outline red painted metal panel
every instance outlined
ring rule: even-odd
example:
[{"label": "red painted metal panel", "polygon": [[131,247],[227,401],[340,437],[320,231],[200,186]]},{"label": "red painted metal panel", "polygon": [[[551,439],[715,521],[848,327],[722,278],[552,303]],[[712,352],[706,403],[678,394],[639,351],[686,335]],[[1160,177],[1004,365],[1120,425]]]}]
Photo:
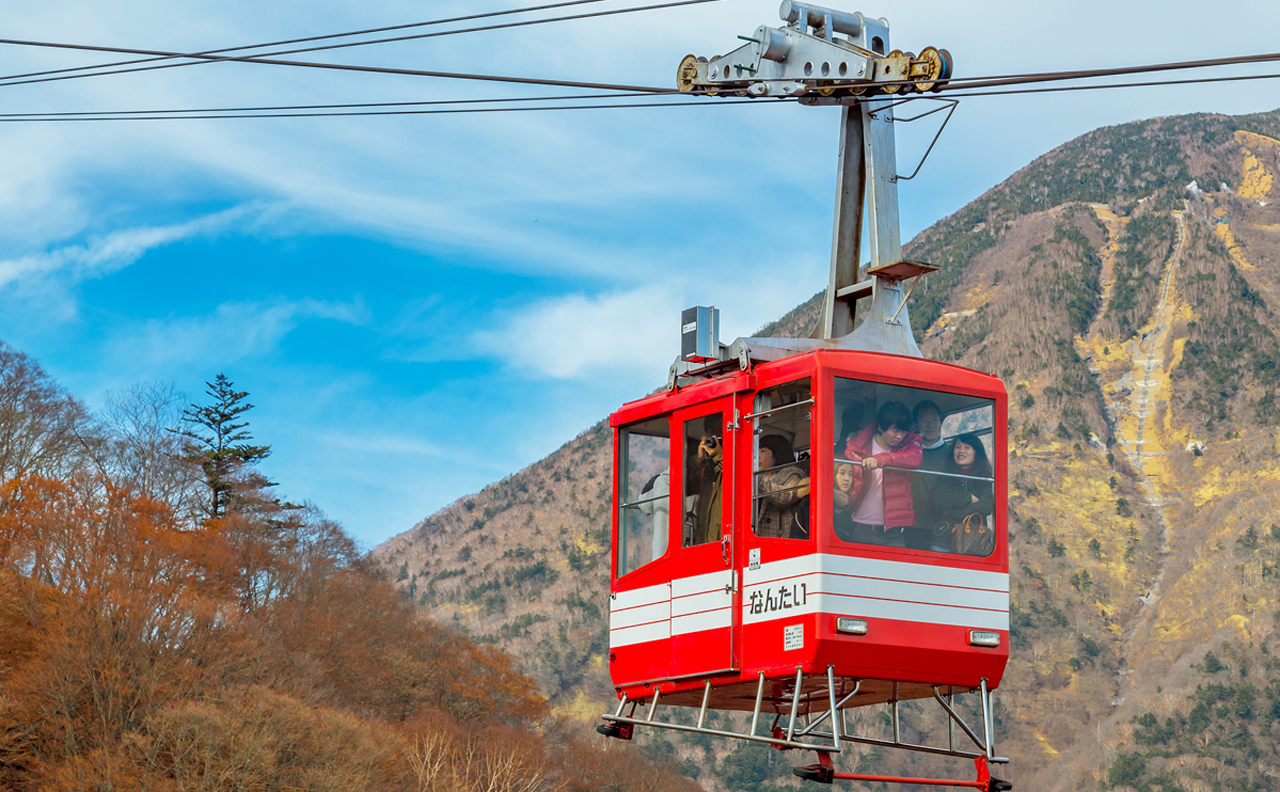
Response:
[{"label": "red painted metal panel", "polygon": [[[733,569],[732,540],[735,528],[734,501],[732,495],[736,490],[743,434],[728,427],[733,417],[731,399],[718,398],[674,413],[677,432],[673,432],[673,447],[684,443],[684,425],[691,424],[696,428],[708,415],[720,418],[722,442],[721,523],[717,540],[675,550],[673,564],[671,664],[668,676],[676,677],[724,670],[732,667],[733,632],[732,623],[736,605],[731,586]],[[690,469],[683,458],[677,463],[673,452],[673,489],[687,494],[693,491],[683,479]],[[695,449],[685,448],[685,453],[693,454]]]},{"label": "red painted metal panel", "polygon": [[660,640],[612,648],[610,654],[610,672],[616,684],[631,684],[642,683],[649,680],[664,679],[670,676],[669,672],[671,653],[669,640]]}]

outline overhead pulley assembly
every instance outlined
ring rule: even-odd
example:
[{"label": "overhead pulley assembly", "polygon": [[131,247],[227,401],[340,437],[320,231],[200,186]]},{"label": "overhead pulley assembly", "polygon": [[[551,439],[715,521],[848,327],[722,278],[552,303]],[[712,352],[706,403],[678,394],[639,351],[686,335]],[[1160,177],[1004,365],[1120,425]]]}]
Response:
[{"label": "overhead pulley assembly", "polygon": [[947,50],[927,47],[919,54],[888,49],[888,21],[789,0],[782,0],[779,17],[788,24],[779,28],[760,26],[751,37],[738,36],[747,43],[727,54],[708,58],[687,55],[678,68],[677,83],[680,92],[727,93],[735,95],[793,97],[814,93],[824,97],[848,97],[938,91],[951,78],[953,60]]}]

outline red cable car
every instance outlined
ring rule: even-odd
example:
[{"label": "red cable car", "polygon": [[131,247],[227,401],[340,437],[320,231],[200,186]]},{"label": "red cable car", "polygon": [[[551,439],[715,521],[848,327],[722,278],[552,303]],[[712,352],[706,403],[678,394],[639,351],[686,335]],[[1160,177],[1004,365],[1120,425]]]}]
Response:
[{"label": "red cable car", "polygon": [[[627,404],[614,413],[613,562],[610,593],[610,672],[621,701],[598,730],[628,740],[636,724],[705,733],[816,751],[819,762],[795,773],[824,783],[843,778],[1009,789],[1008,783],[990,777],[986,763],[1008,761],[994,753],[991,705],[1008,660],[1009,590],[1007,539],[1007,391],[996,376],[920,357],[906,313],[910,292],[934,266],[900,259],[891,105],[855,96],[844,103],[840,171],[831,277],[818,330],[808,339],[739,338],[727,347],[716,340],[717,311],[691,308],[683,317],[682,348],[665,391]],[[742,51],[722,57],[745,65],[755,52],[750,74],[803,51],[810,38],[836,30],[885,49],[888,24],[789,1],[782,5],[786,29],[762,28]],[[836,773],[830,759],[850,741],[970,758],[977,764],[977,780],[905,779]],[[905,743],[898,727],[899,702],[931,698],[947,716],[949,740],[945,747]],[[891,707],[892,737],[855,734],[846,727],[845,709],[870,705]],[[737,731],[708,727],[708,710],[750,711],[750,726]],[[872,258],[865,282],[856,282],[866,189]],[[977,693],[983,724],[972,729],[953,702],[954,695]],[[695,83],[723,73],[687,59],[680,76]],[[686,708],[688,723],[657,716],[664,705]],[[871,299],[862,325],[855,323],[857,300]],[[956,746],[957,725],[974,745]],[[870,73],[883,64],[869,56]]]},{"label": "red cable car", "polygon": [[[814,747],[795,739],[813,720],[852,707],[933,697],[977,741],[981,754],[940,748],[937,752],[995,760],[989,725],[978,738],[949,705],[954,694],[978,691],[988,725],[991,691],[998,687],[1008,658],[1009,623],[1006,465],[1007,395],[1001,380],[991,375],[922,358],[838,348],[816,341],[808,351],[734,370],[625,405],[609,419],[615,430],[614,554],[610,598],[610,672],[622,702],[603,731],[625,737],[636,723],[673,727],[653,719],[659,703],[699,709],[699,732],[708,709],[751,711],[754,728],[736,736],[786,747]],[[932,442],[904,430],[896,452],[877,442],[894,429],[895,412],[905,422],[931,424]],[[755,735],[760,715],[788,715],[785,733],[776,718],[766,737]],[[858,452],[869,441],[881,464],[869,471]],[[859,740],[828,728],[817,736]],[[634,717],[639,704],[649,706],[648,717]]]},{"label": "red cable car", "polygon": [[[823,675],[830,665],[838,677],[865,680],[854,703],[931,697],[933,684],[968,689],[997,686],[1007,660],[1008,591],[1004,465],[965,477],[954,464],[955,437],[979,440],[971,455],[989,460],[1005,446],[1006,398],[1000,379],[945,363],[844,350],[818,349],[626,405],[610,417],[618,438],[614,574],[610,602],[611,675],[618,689],[636,700],[659,688],[669,703],[701,704],[702,679],[712,679],[710,706],[723,709],[752,708],[758,672]],[[938,450],[952,455],[935,469],[887,467],[881,471],[882,515],[876,523],[862,522],[851,506],[871,506],[866,495],[850,504],[844,471],[862,467],[844,457],[852,438],[897,404],[941,417]],[[940,518],[922,527],[892,525],[892,487],[884,479],[893,474],[929,495],[947,488],[996,507],[980,521],[970,520],[970,532],[990,540],[961,547],[965,521]],[[880,525],[882,537],[854,527]],[[928,507],[916,491],[911,507]],[[862,414],[851,428],[840,419]]]}]

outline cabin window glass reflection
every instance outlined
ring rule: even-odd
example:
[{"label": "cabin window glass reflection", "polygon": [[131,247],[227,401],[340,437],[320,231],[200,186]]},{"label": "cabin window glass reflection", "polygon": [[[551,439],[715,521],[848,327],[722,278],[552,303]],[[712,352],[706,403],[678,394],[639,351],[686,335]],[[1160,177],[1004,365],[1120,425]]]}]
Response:
[{"label": "cabin window glass reflection", "polygon": [[[977,397],[842,378],[835,378],[833,489],[831,529],[841,542],[941,553],[986,557],[994,553],[996,542],[995,501],[996,465],[1004,463],[994,452],[994,401]],[[887,448],[899,433],[885,431],[886,423],[899,429],[905,421],[908,434],[895,447]],[[911,446],[918,441],[918,454]]]},{"label": "cabin window glass reflection", "polygon": [[618,486],[619,513],[616,546],[618,577],[627,574],[665,554],[669,533],[670,433],[668,419],[661,418],[630,426],[621,431],[619,443]]},{"label": "cabin window glass reflection", "polygon": [[759,537],[804,540],[810,537],[810,466],[813,404],[808,379],[765,390],[756,396],[752,416],[755,441],[754,449],[752,517],[753,532]]}]

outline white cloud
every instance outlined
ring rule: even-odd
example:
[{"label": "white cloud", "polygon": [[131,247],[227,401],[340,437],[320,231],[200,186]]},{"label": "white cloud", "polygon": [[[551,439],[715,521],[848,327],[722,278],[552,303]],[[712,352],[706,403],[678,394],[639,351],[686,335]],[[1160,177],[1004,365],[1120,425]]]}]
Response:
[{"label": "white cloud", "polygon": [[496,329],[478,331],[472,338],[477,350],[500,359],[515,370],[537,377],[556,379],[576,379],[606,372],[643,372],[647,380],[659,376],[674,357],[679,336],[679,294],[660,287],[644,288],[595,296],[576,294],[540,301],[511,316]]},{"label": "white cloud", "polygon": [[472,337],[473,348],[481,354],[502,360],[514,371],[536,378],[574,380],[600,376],[625,377],[645,388],[660,384],[679,350],[681,309],[697,304],[711,304],[721,309],[722,342],[750,335],[817,291],[813,284],[825,262],[798,260],[744,264],[692,289],[690,279],[673,279],[663,286],[650,286],[598,295],[575,293],[542,300],[495,322],[496,328],[477,331]]}]

